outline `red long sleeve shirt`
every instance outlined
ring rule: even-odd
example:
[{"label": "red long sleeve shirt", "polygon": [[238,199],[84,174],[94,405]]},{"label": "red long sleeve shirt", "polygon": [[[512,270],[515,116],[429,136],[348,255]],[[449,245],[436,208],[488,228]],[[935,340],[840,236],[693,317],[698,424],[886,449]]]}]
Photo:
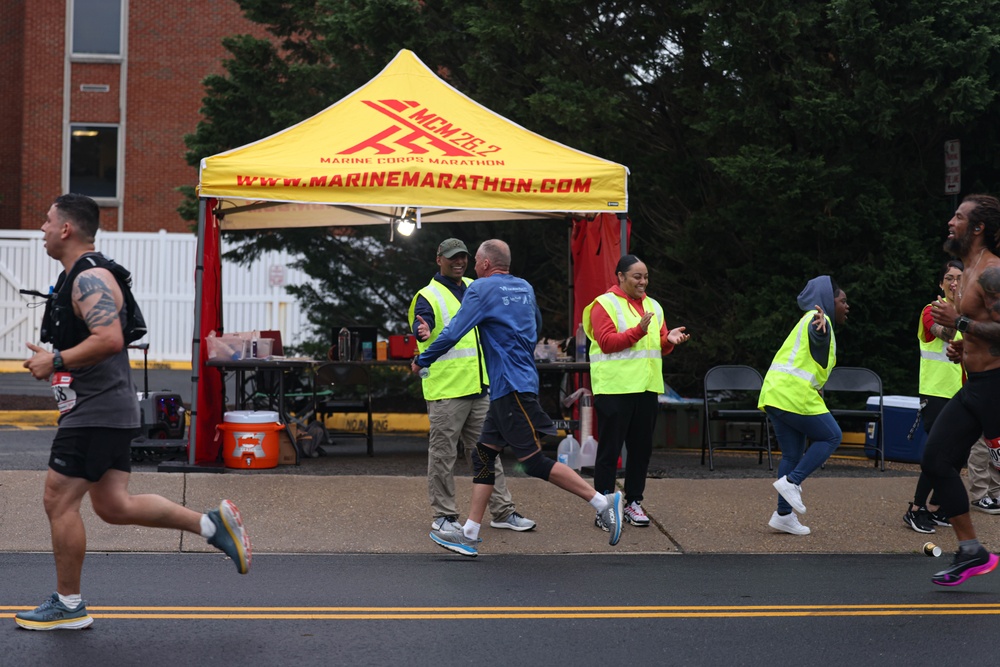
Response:
[{"label": "red long sleeve shirt", "polygon": [[[631,347],[645,335],[641,328],[637,325],[619,334],[615,320],[604,308],[599,302],[592,307],[590,315],[594,337],[603,353],[612,353],[622,351]],[[626,299],[629,308],[641,317],[645,312],[642,300],[633,299],[617,286],[612,286],[607,292]],[[667,337],[669,330],[663,321],[659,331],[661,350],[664,355],[669,354],[673,351],[674,345],[668,341]]]}]

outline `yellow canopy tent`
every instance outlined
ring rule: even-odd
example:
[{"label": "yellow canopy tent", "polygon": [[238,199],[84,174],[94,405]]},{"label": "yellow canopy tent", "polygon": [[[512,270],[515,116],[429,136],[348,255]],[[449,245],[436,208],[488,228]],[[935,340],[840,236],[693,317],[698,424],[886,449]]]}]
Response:
[{"label": "yellow canopy tent", "polygon": [[[411,211],[418,228],[422,222],[456,222],[595,215],[612,212],[624,220],[627,210],[627,168],[546,139],[488,110],[441,80],[410,51],[401,50],[379,75],[345,98],[312,117],[264,139],[202,160],[199,181],[199,237],[195,292],[198,304],[193,341],[193,407],[190,434],[210,446],[216,423],[198,423],[199,413],[206,418],[213,410],[198,387],[205,361],[200,342],[217,319],[222,300],[216,280],[219,258],[214,237],[221,230],[240,230],[392,224]],[[196,447],[189,446],[189,463],[214,457],[210,451],[196,457]]]}]

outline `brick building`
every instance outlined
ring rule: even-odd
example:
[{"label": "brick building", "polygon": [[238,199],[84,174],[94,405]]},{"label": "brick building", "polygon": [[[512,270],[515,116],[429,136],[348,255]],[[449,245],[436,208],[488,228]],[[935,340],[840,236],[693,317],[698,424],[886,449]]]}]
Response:
[{"label": "brick building", "polygon": [[228,55],[221,45],[222,36],[244,33],[265,35],[261,27],[244,19],[235,0],[0,0],[0,229],[38,229],[55,195],[70,191],[92,195],[102,206],[102,229],[117,231],[187,231],[189,225],[175,212],[183,197],[175,188],[196,184],[197,171],[185,162],[183,135],[193,132],[199,120],[205,76],[223,72],[221,61]]}]

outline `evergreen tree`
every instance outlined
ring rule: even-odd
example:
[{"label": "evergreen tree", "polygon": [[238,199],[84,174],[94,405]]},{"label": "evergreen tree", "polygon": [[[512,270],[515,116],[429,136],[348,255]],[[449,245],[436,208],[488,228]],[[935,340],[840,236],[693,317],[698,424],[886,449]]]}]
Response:
[{"label": "evergreen tree", "polygon": [[[628,166],[634,251],[651,267],[650,294],[662,302],[670,325],[687,324],[693,340],[665,363],[671,385],[695,393],[705,368],[720,363],[745,363],[764,369],[798,314],[794,299],[809,278],[828,272],[847,291],[852,307],[849,323],[838,332],[839,364],[868,366],[882,375],[888,393],[916,393],[916,321],[921,309],[932,297],[946,223],[957,203],[943,194],[943,141],[960,138],[963,146],[963,192],[1000,192],[1000,170],[992,150],[998,129],[998,0],[896,1],[884,0],[686,0],[664,3],[569,0],[426,2],[419,0],[239,0],[248,17],[269,27],[274,43],[243,36],[227,38],[227,74],[206,80],[205,119],[188,139],[190,161],[261,138],[323,109],[369,80],[402,48],[410,48],[436,73],[471,98],[537,133]],[[428,227],[420,235],[390,243],[387,228],[357,228],[350,238],[312,230],[258,234],[243,254],[271,245],[298,249],[319,286],[299,292],[323,332],[344,322],[401,324],[409,298],[430,276],[435,245],[448,235],[463,238],[470,246],[492,235],[511,242],[516,271],[536,285],[550,336],[566,336],[567,228],[556,222]]]}]

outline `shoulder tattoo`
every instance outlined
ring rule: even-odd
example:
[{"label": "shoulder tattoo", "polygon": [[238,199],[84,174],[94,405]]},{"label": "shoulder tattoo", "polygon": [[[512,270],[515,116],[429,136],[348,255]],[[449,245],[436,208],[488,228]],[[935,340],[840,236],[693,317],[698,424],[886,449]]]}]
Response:
[{"label": "shoulder tattoo", "polygon": [[[85,272],[79,276],[74,286],[73,297],[81,306],[81,310],[84,314],[83,318],[89,330],[112,325],[119,320],[118,312],[112,291],[108,284],[98,276]],[[94,295],[98,295],[95,301],[86,307],[82,306],[85,301],[93,301]]]}]

